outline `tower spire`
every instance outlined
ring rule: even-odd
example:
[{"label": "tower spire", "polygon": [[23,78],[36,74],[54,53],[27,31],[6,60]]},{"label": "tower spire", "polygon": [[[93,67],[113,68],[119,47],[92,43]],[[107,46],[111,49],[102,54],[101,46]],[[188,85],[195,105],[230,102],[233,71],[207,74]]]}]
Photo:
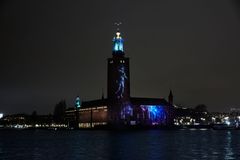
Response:
[{"label": "tower spire", "polygon": [[114,55],[122,55],[124,54],[123,51],[124,53],[123,48],[123,37],[122,39],[120,31],[119,26],[123,23],[120,22],[116,23],[113,24],[117,26],[117,29],[115,37],[113,39],[113,50],[112,50]]},{"label": "tower spire", "polygon": [[173,105],[173,94],[171,89],[170,88],[169,97],[168,95],[168,100],[170,105]]},{"label": "tower spire", "polygon": [[117,26],[117,31],[120,31],[119,26],[123,23],[119,22],[115,22],[114,25]]}]

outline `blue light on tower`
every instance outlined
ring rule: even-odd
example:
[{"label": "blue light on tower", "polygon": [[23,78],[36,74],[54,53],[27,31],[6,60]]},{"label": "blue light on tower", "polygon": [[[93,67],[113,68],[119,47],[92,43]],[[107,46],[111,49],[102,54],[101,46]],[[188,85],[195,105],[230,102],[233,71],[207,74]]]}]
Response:
[{"label": "blue light on tower", "polygon": [[81,101],[79,96],[78,96],[75,101],[75,106],[77,109],[81,107]]},{"label": "blue light on tower", "polygon": [[116,35],[113,39],[113,51],[116,52],[120,52],[118,51],[123,52],[123,42],[124,42],[121,36],[121,34],[118,30],[116,33]]}]

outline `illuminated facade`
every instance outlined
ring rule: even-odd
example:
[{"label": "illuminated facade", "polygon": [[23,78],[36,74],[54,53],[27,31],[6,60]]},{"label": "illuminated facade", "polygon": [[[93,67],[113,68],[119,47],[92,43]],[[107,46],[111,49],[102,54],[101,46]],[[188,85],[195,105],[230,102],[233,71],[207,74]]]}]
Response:
[{"label": "illuminated facade", "polygon": [[124,41],[119,30],[118,30],[113,38],[112,57],[107,60],[108,64],[107,85],[107,98],[102,97],[102,99],[84,102],[80,103],[80,99],[78,96],[75,102],[75,111],[77,114],[75,118],[77,122],[77,126],[81,128],[88,128],[92,127],[96,128],[102,126],[116,127],[129,126],[165,126],[172,125],[174,116],[173,112],[173,99],[172,92],[170,92],[168,101],[162,98],[142,98],[130,97],[130,85],[129,62],[129,58],[125,57],[124,46]]},{"label": "illuminated facade", "polygon": [[122,123],[122,120],[130,119],[132,115],[132,106],[130,100],[130,85],[129,64],[129,58],[125,57],[123,49],[123,39],[121,36],[121,32],[117,31],[115,36],[113,39],[113,43],[112,58],[108,58],[108,80],[107,84],[108,98],[108,111],[109,109],[108,118],[108,122],[112,124],[118,124]]}]

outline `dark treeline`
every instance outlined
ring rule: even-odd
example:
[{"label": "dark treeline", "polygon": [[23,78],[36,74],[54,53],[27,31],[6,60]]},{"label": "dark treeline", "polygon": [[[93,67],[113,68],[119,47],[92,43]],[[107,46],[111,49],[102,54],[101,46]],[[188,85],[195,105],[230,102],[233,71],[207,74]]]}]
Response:
[{"label": "dark treeline", "polygon": [[64,124],[65,122],[65,112],[67,108],[66,101],[64,100],[60,100],[53,108],[53,113],[54,114],[50,113],[47,115],[38,115],[37,111],[33,111],[32,114],[17,114],[7,115],[3,117],[0,121],[0,125],[4,125],[19,124],[25,124],[34,126],[37,124],[49,124],[49,125],[53,123],[58,124]]}]

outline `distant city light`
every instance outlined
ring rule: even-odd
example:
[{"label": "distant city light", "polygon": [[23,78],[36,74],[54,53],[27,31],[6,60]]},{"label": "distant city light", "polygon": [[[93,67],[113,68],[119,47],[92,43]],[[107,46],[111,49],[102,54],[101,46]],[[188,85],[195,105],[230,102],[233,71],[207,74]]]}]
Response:
[{"label": "distant city light", "polygon": [[230,124],[230,121],[226,121],[226,123],[229,127]]},{"label": "distant city light", "polygon": [[229,117],[224,117],[224,123],[228,125],[229,126],[231,124],[230,119]]},{"label": "distant city light", "polygon": [[230,118],[228,117],[224,117],[224,120],[228,120]]},{"label": "distant city light", "polygon": [[3,116],[3,113],[0,113],[0,120]]}]

